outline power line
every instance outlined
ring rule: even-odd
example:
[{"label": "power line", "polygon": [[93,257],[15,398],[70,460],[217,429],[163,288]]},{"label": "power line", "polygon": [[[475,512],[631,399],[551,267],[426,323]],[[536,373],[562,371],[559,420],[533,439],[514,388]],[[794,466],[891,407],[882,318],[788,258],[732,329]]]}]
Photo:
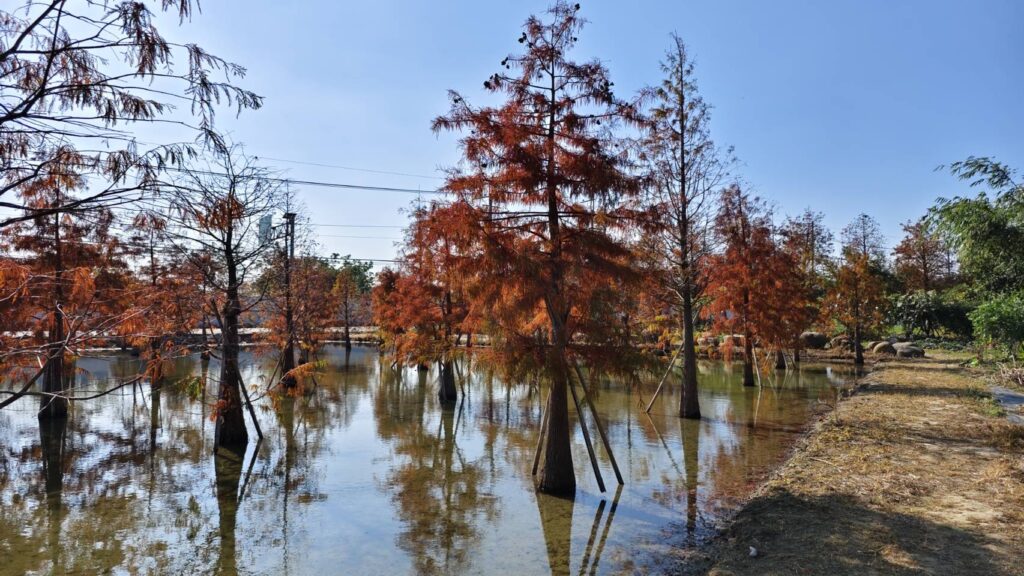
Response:
[{"label": "power line", "polygon": [[402,239],[397,237],[377,236],[347,235],[335,235],[317,234],[317,237],[326,238],[342,238],[365,239],[375,239],[392,240],[397,241]]},{"label": "power line", "polygon": [[311,223],[310,226],[323,227],[359,228],[394,228],[399,229],[404,228],[404,226],[396,225],[369,225],[347,224],[335,224],[315,223]]},{"label": "power line", "polygon": [[[271,177],[265,179],[285,184],[322,187],[339,189],[405,193],[416,194],[428,194],[441,195],[446,193],[439,190],[425,190],[405,188],[361,185],[342,183],[301,180],[297,180],[286,178],[275,178]],[[217,175],[224,176],[224,174],[214,174]]]},{"label": "power line", "polygon": [[255,156],[256,160],[261,159],[303,165],[322,167],[376,174],[401,176],[427,179],[444,180],[443,177],[418,174],[383,170],[360,168],[323,163],[293,160],[263,156]]}]

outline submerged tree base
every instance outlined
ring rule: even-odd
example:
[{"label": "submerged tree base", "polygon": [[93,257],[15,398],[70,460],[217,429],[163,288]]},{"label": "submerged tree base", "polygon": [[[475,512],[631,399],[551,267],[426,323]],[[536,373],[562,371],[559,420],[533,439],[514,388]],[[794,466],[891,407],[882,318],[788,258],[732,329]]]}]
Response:
[{"label": "submerged tree base", "polygon": [[575,474],[571,450],[568,410],[567,385],[564,381],[553,383],[546,410],[548,412],[542,432],[540,460],[540,468],[535,479],[535,486],[538,491],[545,494],[563,496],[574,496],[576,488]]}]

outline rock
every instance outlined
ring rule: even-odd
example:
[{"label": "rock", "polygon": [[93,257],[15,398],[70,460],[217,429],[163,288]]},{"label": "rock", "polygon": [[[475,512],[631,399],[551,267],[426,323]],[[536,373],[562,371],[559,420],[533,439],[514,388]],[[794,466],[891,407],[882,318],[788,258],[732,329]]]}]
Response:
[{"label": "rock", "polygon": [[749,556],[752,557],[757,557],[758,555],[758,551],[755,547],[751,546],[749,548]]},{"label": "rock", "polygon": [[871,349],[875,354],[895,355],[897,352],[895,347],[891,343],[884,341],[875,344]]},{"label": "rock", "polygon": [[866,350],[873,350],[875,346],[880,342],[878,341],[869,341],[863,345],[863,349]]},{"label": "rock", "polygon": [[828,343],[828,339],[824,334],[819,332],[808,331],[802,333],[799,338],[802,346],[808,349],[824,349]]},{"label": "rock", "polygon": [[829,344],[832,349],[837,349],[841,348],[850,349],[850,337],[843,335],[835,337],[831,340]]},{"label": "rock", "polygon": [[[923,349],[919,347],[911,345],[906,345],[900,346],[894,346],[897,357],[904,358],[922,358],[925,354]],[[906,344],[905,342],[900,344]]]}]

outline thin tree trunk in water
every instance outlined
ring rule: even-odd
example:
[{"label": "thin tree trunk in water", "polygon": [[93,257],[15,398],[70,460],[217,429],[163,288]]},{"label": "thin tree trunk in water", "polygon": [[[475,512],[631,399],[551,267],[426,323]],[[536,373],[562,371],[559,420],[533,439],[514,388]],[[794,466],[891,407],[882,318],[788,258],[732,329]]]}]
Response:
[{"label": "thin tree trunk in water", "polygon": [[[681,418],[700,419],[701,415],[697,393],[697,377],[694,335],[693,310],[694,273],[691,256],[691,239],[689,205],[689,192],[687,188],[687,165],[686,142],[687,129],[686,114],[686,81],[683,73],[678,88],[678,101],[679,159],[681,171],[679,181],[679,210],[677,214],[679,254],[683,279],[683,379],[679,414]],[[686,56],[680,52],[680,65]]]},{"label": "thin tree trunk in water", "polygon": [[[63,298],[63,254],[60,233],[60,213],[54,214],[54,285],[53,318],[47,340],[48,344],[47,351],[48,357],[42,383],[42,391],[49,393],[61,393],[64,387],[64,346],[65,334],[62,308]],[[69,401],[63,396],[41,396],[40,403],[39,419],[67,417]]]},{"label": "thin tree trunk in water", "polygon": [[453,366],[451,359],[446,359],[439,363],[440,367],[441,384],[439,390],[439,400],[444,405],[454,405],[457,399],[457,391]]},{"label": "thin tree trunk in water", "polygon": [[750,332],[749,325],[750,295],[749,289],[744,289],[743,294],[743,314],[744,362],[743,386],[755,386],[753,366],[754,362],[752,336]]},{"label": "thin tree trunk in water", "polygon": [[786,367],[786,362],[783,351],[781,348],[776,351],[775,366],[775,370],[784,370]]},{"label": "thin tree trunk in water", "polygon": [[350,318],[349,305],[346,300],[344,307],[344,345],[346,350],[351,350],[352,346],[351,342],[350,329]]},{"label": "thin tree trunk in water", "polygon": [[744,348],[745,356],[744,360],[743,383],[744,386],[755,386],[755,380],[753,366],[754,361],[752,338],[749,332],[744,332]]},{"label": "thin tree trunk in water", "polygon": [[241,380],[239,362],[239,317],[241,309],[238,292],[236,272],[233,254],[229,252],[227,256],[228,282],[227,296],[223,310],[222,345],[221,354],[222,358],[218,407],[217,447],[243,447],[249,442],[245,425],[240,390]]},{"label": "thin tree trunk in water", "polygon": [[853,346],[854,344],[855,359],[854,361],[855,365],[863,365],[864,363],[863,348],[861,344],[861,327],[859,322],[856,322],[854,327]]},{"label": "thin tree trunk in water", "polygon": [[696,355],[694,343],[694,331],[692,298],[689,281],[684,288],[683,301],[683,380],[682,385],[683,392],[680,402],[680,417],[691,419],[701,419],[701,414],[697,392],[698,388],[696,364]]},{"label": "thin tree trunk in water", "polygon": [[284,255],[285,259],[284,263],[285,301],[286,341],[283,353],[282,366],[282,383],[287,389],[296,386],[296,377],[287,374],[295,368],[295,359],[294,344],[295,332],[291,299],[291,262],[294,257],[294,219],[286,215],[286,237],[287,247]]}]

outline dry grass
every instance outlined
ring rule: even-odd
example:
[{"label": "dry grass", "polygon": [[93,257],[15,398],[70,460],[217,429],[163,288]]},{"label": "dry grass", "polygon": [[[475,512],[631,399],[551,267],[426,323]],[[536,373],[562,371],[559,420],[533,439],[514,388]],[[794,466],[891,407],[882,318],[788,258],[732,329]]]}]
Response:
[{"label": "dry grass", "polygon": [[[857,392],[817,426],[797,453],[756,495],[710,552],[711,575],[781,574],[1024,574],[1024,427],[1008,423],[986,393],[980,374],[936,363],[891,362],[873,372]],[[751,545],[760,551],[756,558],[749,555]]]}]

